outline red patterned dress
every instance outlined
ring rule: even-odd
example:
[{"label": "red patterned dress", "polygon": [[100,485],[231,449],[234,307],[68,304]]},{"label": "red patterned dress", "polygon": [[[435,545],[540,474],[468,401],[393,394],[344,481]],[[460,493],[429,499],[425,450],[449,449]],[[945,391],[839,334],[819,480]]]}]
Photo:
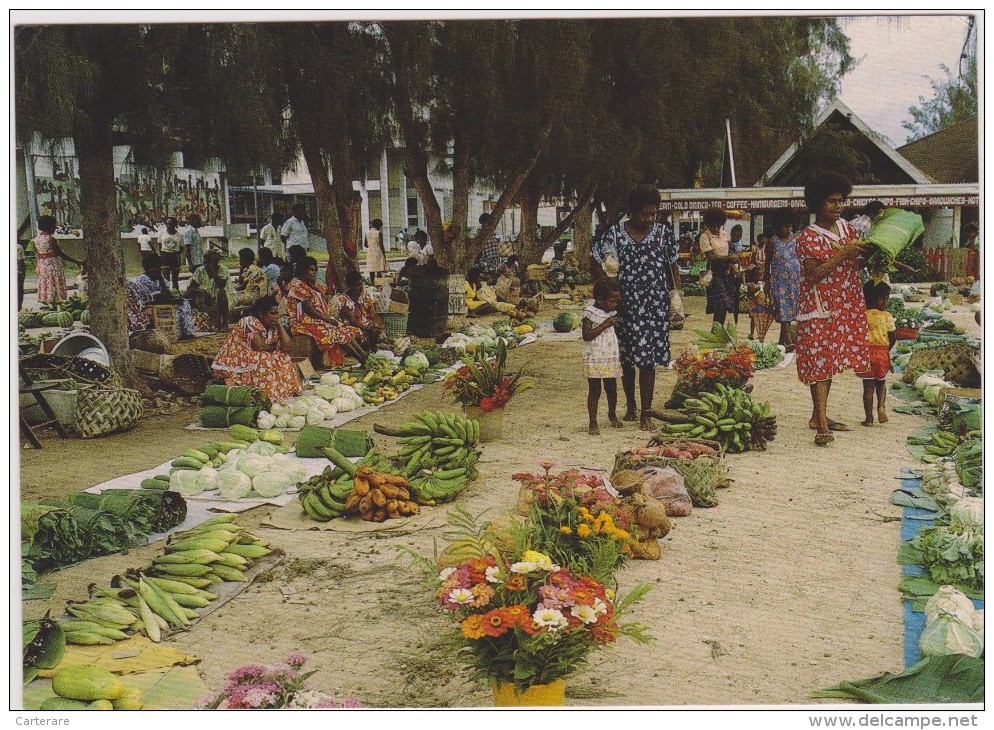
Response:
[{"label": "red patterned dress", "polygon": [[314,339],[322,351],[327,352],[334,366],[344,365],[345,355],[341,345],[362,341],[362,333],[359,329],[345,325],[336,326],[310,316],[303,310],[303,304],[308,303],[316,311],[326,316],[328,312],[328,304],[324,297],[325,287],[319,284],[312,287],[300,279],[295,278],[290,282],[287,297],[287,307],[291,325],[291,334],[306,334]]},{"label": "red patterned dress", "polygon": [[259,388],[273,401],[284,401],[302,392],[298,371],[289,354],[278,350],[273,352],[262,352],[254,350],[250,344],[257,334],[262,334],[267,345],[271,345],[278,340],[278,332],[266,328],[262,321],[252,316],[246,316],[239,321],[222,345],[212,366],[229,386],[253,386]]},{"label": "red patterned dress", "polygon": [[[806,384],[826,380],[847,370],[866,371],[869,367],[869,352],[866,307],[856,260],[852,259],[843,262],[827,276],[815,285],[810,284],[802,278],[798,303],[796,357],[799,379]],[[797,236],[797,255],[800,260],[813,259],[821,263],[834,255],[839,247],[853,243],[858,237],[858,232],[847,222],[840,219],[832,232],[812,223]]]}]

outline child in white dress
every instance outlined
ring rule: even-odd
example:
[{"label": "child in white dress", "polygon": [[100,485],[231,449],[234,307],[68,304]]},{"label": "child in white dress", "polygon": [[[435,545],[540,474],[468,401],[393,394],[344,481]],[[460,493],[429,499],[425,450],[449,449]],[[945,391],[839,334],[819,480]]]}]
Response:
[{"label": "child in white dress", "polygon": [[615,329],[617,310],[621,296],[617,279],[603,278],[594,283],[593,292],[595,301],[584,310],[582,317],[583,359],[583,372],[588,381],[588,395],[589,435],[600,435],[597,419],[598,407],[602,384],[607,397],[608,417],[612,426],[622,428],[623,424],[616,414],[617,400],[617,378],[622,375],[619,346]]}]

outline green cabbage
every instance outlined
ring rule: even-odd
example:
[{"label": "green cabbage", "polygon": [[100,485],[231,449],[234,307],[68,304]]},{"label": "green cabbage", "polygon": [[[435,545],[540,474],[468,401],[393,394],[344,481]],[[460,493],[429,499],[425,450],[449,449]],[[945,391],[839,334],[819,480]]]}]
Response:
[{"label": "green cabbage", "polygon": [[287,474],[281,470],[276,469],[267,472],[259,473],[252,478],[252,489],[261,496],[266,498],[270,498],[282,495],[290,484]]},{"label": "green cabbage", "polygon": [[933,621],[927,624],[921,635],[920,644],[922,656],[937,656],[955,654],[962,654],[978,658],[983,654],[984,644],[983,640],[974,628],[970,625],[953,616],[947,615],[940,615]]},{"label": "green cabbage", "polygon": [[237,500],[248,496],[252,488],[252,480],[243,472],[236,470],[230,470],[219,473],[217,480],[217,485],[221,497],[226,500]]},{"label": "green cabbage", "polygon": [[194,496],[202,493],[203,489],[198,480],[199,472],[191,469],[181,469],[174,472],[170,475],[170,489],[177,492],[184,497],[189,496]]},{"label": "green cabbage", "polygon": [[269,470],[272,461],[267,457],[258,455],[249,454],[240,458],[237,463],[237,470],[252,478]]},{"label": "green cabbage", "polygon": [[403,363],[406,368],[412,368],[421,371],[428,369],[430,366],[428,359],[424,353],[420,352],[415,352],[405,358]]}]

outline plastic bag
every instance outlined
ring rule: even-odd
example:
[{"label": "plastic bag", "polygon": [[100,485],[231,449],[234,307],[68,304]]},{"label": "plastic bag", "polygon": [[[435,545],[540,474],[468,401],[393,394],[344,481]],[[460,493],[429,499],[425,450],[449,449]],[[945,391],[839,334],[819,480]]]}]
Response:
[{"label": "plastic bag", "polygon": [[638,470],[646,477],[642,484],[641,491],[644,495],[656,499],[664,505],[668,517],[688,516],[693,508],[691,498],[685,486],[684,477],[675,470],[669,467],[644,467]]}]

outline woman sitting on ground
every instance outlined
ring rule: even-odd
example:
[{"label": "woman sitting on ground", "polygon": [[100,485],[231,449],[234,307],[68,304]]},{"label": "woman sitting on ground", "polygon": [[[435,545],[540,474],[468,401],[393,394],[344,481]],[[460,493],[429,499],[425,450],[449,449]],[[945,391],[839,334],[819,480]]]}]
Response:
[{"label": "woman sitting on ground", "polygon": [[250,306],[253,301],[269,294],[269,283],[267,275],[260,267],[255,264],[255,254],[250,248],[243,248],[239,250],[240,267],[237,284],[235,285],[238,306]]},{"label": "woman sitting on ground", "polygon": [[287,295],[287,304],[292,334],[306,334],[315,340],[319,348],[328,355],[333,365],[339,367],[344,364],[346,351],[364,363],[369,354],[361,347],[362,330],[342,323],[330,316],[324,286],[317,283],[317,261],[308,255],[296,266],[294,279],[289,284]]},{"label": "woman sitting on ground", "polygon": [[357,271],[349,271],[345,277],[346,290],[335,296],[335,301],[339,315],[344,322],[362,330],[364,344],[370,352],[375,351],[377,344],[384,333],[384,325],[377,313],[373,299],[365,287],[362,275]]},{"label": "woman sitting on ground", "polygon": [[278,306],[274,297],[266,295],[252,302],[249,314],[239,321],[221,347],[212,367],[228,386],[251,386],[260,388],[271,401],[284,401],[303,392],[297,368],[290,356],[290,336],[279,320]]},{"label": "woman sitting on ground", "polygon": [[476,317],[497,312],[507,313],[514,310],[514,305],[498,301],[496,293],[492,287],[482,279],[481,269],[475,267],[470,269],[467,274],[465,286],[465,298],[468,309],[467,317]]},{"label": "woman sitting on ground", "polygon": [[[168,283],[163,276],[161,258],[158,254],[148,253],[142,258],[143,273],[129,283],[133,286],[137,312],[144,313],[144,308],[152,303],[175,303],[175,311],[177,322],[178,339],[188,339],[194,335],[194,318],[190,302],[184,299],[177,301],[173,295]],[[151,326],[151,321],[146,316],[136,315],[129,307],[129,333],[145,330]]]},{"label": "woman sitting on ground", "polygon": [[517,305],[521,298],[521,283],[520,279],[518,259],[516,255],[511,255],[500,268],[496,285],[495,290],[498,300],[512,304]]},{"label": "woman sitting on ground", "polygon": [[212,249],[204,253],[204,264],[196,270],[184,296],[191,301],[196,329],[203,331],[227,331],[230,303],[236,301],[235,293],[230,280],[230,273],[227,267],[220,263],[222,257],[218,251]]},{"label": "woman sitting on ground", "polygon": [[566,242],[557,242],[553,247],[554,254],[547,272],[546,282],[550,293],[559,293],[565,290],[570,290],[575,286],[578,273],[577,267],[572,259],[566,255]]}]

